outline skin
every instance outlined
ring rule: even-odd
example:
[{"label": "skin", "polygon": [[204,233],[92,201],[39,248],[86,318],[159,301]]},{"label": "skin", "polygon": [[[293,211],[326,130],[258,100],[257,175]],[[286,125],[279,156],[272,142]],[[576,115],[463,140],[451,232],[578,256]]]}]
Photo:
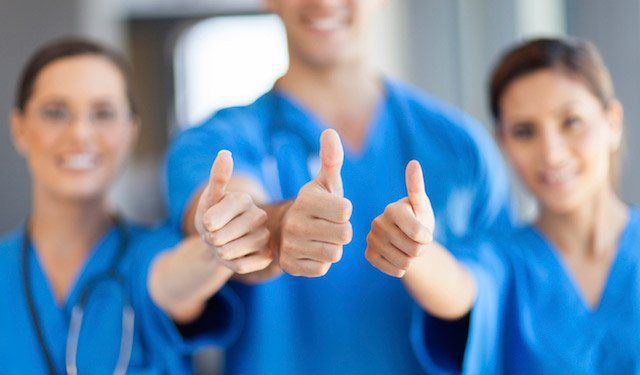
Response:
[{"label": "skin", "polygon": [[[273,262],[263,270],[235,276],[240,280],[250,283],[262,282],[279,275],[283,271],[296,276],[317,277],[326,274],[332,264],[340,260],[343,246],[351,241],[352,231],[350,223],[351,203],[342,196],[342,183],[339,172],[344,156],[342,141],[353,154],[360,152],[367,135],[375,107],[383,96],[383,86],[378,73],[368,58],[370,29],[374,16],[382,7],[384,0],[268,0],[265,6],[280,17],[285,27],[289,44],[289,70],[276,82],[276,87],[293,98],[337,132],[325,132],[320,140],[322,169],[319,176],[305,185],[294,199],[274,204],[265,204],[266,189],[254,179],[245,175],[232,175],[228,185],[228,191],[248,193],[267,216],[266,225],[271,235],[269,246],[274,257]],[[208,235],[197,229],[203,227],[204,217],[197,211],[201,198],[197,196],[189,204],[183,220],[183,231]]]},{"label": "skin", "polygon": [[[139,126],[136,118],[131,115],[126,93],[126,82],[117,67],[107,59],[96,55],[82,55],[58,59],[43,68],[36,78],[32,94],[23,110],[14,109],[10,118],[13,142],[19,153],[26,158],[32,177],[32,192],[33,208],[30,224],[31,236],[37,250],[37,254],[58,304],[64,304],[92,248],[113,223],[106,206],[107,192],[128,157],[137,138]],[[177,321],[186,322],[197,318],[207,299],[213,295],[232,274],[213,257],[205,257],[208,247],[200,241],[187,240],[155,261],[150,273],[149,291],[155,302]]]},{"label": "skin", "polygon": [[[523,76],[513,81],[506,89],[499,103],[501,114],[498,135],[500,145],[522,180],[539,203],[540,214],[535,224],[557,247],[559,256],[566,264],[589,308],[597,308],[616,252],[618,239],[628,218],[628,209],[615,193],[611,180],[609,167],[612,156],[619,150],[622,131],[622,106],[614,99],[603,105],[591,92],[584,83],[563,71],[542,69]],[[409,236],[412,232],[404,229],[411,220],[408,210],[413,198],[391,204],[376,221],[368,238],[367,257],[374,266],[391,275],[402,278],[407,289],[423,308],[439,318],[456,319],[468,313],[473,305],[477,286],[471,275],[445,248],[434,242],[426,243],[427,236],[421,240]],[[418,168],[409,164],[407,182],[409,197],[417,191],[422,200],[427,199],[423,189],[408,176]],[[416,219],[427,227],[431,221],[419,219],[415,207]],[[423,209],[433,213],[425,203]]]}]

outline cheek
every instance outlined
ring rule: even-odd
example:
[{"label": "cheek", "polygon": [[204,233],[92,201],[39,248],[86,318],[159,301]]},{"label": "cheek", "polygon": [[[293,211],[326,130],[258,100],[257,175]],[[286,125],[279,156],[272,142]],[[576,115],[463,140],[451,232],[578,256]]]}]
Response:
[{"label": "cheek", "polygon": [[55,153],[56,146],[58,142],[58,137],[50,132],[31,129],[27,131],[22,139],[22,146],[24,155],[28,158],[30,162],[34,162],[52,157]]},{"label": "cheek", "polygon": [[515,142],[512,140],[505,140],[503,144],[503,149],[509,162],[517,173],[525,180],[529,180],[529,176],[534,173],[534,157],[535,149],[532,144],[526,144]]},{"label": "cheek", "polygon": [[118,128],[104,135],[101,139],[101,144],[104,152],[112,156],[115,162],[118,162],[126,157],[130,152],[135,132],[130,128]]},{"label": "cheek", "polygon": [[577,144],[578,149],[585,168],[599,175],[608,173],[610,160],[611,160],[611,143],[610,139],[611,135],[607,129],[601,128],[598,130],[588,132]]}]

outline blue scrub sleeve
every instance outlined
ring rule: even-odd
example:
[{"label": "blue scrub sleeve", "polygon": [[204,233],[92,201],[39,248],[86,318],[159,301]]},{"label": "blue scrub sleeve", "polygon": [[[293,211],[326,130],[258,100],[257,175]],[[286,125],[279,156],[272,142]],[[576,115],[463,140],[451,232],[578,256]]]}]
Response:
[{"label": "blue scrub sleeve", "polygon": [[261,174],[260,163],[257,159],[254,146],[248,137],[243,137],[241,132],[233,129],[233,119],[227,119],[224,113],[215,116],[207,122],[199,126],[187,130],[178,135],[169,148],[165,162],[166,196],[172,223],[181,227],[183,218],[186,208],[200,188],[207,183],[212,165],[218,152],[223,149],[231,151],[233,156],[234,164],[234,174],[247,174],[261,180]]},{"label": "blue scrub sleeve", "polygon": [[417,306],[414,312],[411,333],[411,341],[417,357],[426,373],[431,374],[456,374],[460,373],[479,374],[492,374],[500,371],[500,354],[503,350],[501,327],[509,270],[506,260],[488,245],[475,245],[466,250],[457,249],[457,254],[465,254],[460,256],[463,265],[470,271],[476,282],[477,288],[476,300],[468,316],[455,322],[445,321],[430,315]]}]

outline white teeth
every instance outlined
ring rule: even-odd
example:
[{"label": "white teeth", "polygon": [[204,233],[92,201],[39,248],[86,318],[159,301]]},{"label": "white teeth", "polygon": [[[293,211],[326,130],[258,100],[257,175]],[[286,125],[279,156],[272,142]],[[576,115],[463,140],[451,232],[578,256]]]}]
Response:
[{"label": "white teeth", "polygon": [[78,170],[86,170],[94,168],[96,165],[96,157],[92,154],[75,154],[63,157],[62,164],[64,168]]},{"label": "white teeth", "polygon": [[345,23],[343,17],[331,17],[327,18],[310,20],[310,24],[312,27],[321,31],[332,31],[344,27]]}]

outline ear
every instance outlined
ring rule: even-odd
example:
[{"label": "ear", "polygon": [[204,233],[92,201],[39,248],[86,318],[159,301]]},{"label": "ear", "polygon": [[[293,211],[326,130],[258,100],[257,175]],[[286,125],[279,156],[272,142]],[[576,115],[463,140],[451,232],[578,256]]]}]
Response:
[{"label": "ear", "polygon": [[611,151],[613,152],[617,151],[620,147],[622,142],[623,126],[624,111],[621,103],[616,99],[612,99],[608,104],[606,110],[606,116],[609,124],[611,128]]},{"label": "ear", "polygon": [[12,141],[16,150],[21,156],[26,156],[28,149],[28,143],[26,135],[26,132],[22,110],[21,112],[18,108],[13,108],[9,117],[9,121],[11,130]]}]

